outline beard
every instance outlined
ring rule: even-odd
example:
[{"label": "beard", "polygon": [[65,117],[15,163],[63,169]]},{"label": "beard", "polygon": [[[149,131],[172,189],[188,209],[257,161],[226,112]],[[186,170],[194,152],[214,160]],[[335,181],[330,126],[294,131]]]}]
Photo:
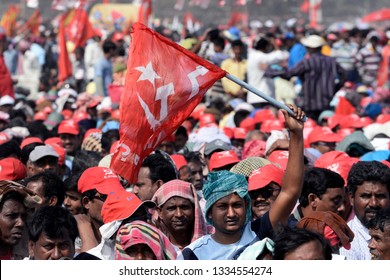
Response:
[{"label": "beard", "polygon": [[[377,213],[380,209],[366,209],[364,213],[364,215],[361,221],[363,225],[364,225],[367,229],[370,223],[370,221],[374,219]],[[367,217],[367,213],[371,213],[375,215],[374,216],[369,218]]]}]

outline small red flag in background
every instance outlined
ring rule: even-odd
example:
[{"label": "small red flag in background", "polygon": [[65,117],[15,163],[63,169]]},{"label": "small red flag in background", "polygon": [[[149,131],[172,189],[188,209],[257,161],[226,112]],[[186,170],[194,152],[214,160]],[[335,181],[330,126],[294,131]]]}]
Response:
[{"label": "small red flag in background", "polygon": [[65,22],[67,14],[64,14],[61,18],[59,26],[58,37],[59,56],[58,63],[58,80],[61,82],[65,81],[68,78],[72,75],[72,66],[70,61],[68,52],[66,44],[65,27]]},{"label": "small red flag in background", "polygon": [[225,76],[226,72],[152,30],[140,23],[133,24],[132,42],[129,51],[129,57],[125,85],[120,104],[121,113],[120,136],[120,142],[113,156],[110,168],[133,184],[137,178],[138,172],[144,158],[154,151],[165,138],[173,133],[191,113],[202,99],[207,90],[211,86],[219,79]]},{"label": "small red flag in background", "polygon": [[41,23],[42,19],[40,11],[37,8],[26,22],[21,28],[18,33],[22,33],[27,31],[37,36],[39,35],[39,27]]},{"label": "small red flag in background", "polygon": [[152,14],[152,0],[141,0],[141,5],[138,12],[138,22],[142,23],[143,24],[148,25],[149,23],[150,18]]},{"label": "small red flag in background", "polygon": [[15,36],[16,20],[19,13],[20,8],[19,5],[10,5],[8,9],[5,13],[1,19],[0,24],[4,29],[6,33],[7,36],[11,37]]}]

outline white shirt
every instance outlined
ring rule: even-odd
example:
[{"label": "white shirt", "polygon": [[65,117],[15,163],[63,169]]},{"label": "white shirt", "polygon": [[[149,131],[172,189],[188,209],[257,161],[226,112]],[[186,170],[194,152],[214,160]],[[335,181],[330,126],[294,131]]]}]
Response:
[{"label": "white shirt", "polygon": [[371,260],[371,255],[368,247],[371,237],[367,228],[359,220],[356,215],[352,220],[348,222],[348,225],[352,231],[356,235],[351,243],[351,247],[349,251],[344,248],[340,248],[339,253],[347,258],[347,260]]}]

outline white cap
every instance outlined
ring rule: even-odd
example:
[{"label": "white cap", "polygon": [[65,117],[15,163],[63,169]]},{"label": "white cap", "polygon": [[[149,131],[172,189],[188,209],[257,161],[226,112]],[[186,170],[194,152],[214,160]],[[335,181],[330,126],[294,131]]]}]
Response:
[{"label": "white cap", "polygon": [[14,97],[13,99],[11,96],[6,95],[0,98],[0,106],[7,105],[14,105],[15,103]]},{"label": "white cap", "polygon": [[325,40],[320,36],[316,35],[311,35],[307,37],[301,39],[301,43],[305,46],[309,48],[318,48],[324,45],[325,44]]}]

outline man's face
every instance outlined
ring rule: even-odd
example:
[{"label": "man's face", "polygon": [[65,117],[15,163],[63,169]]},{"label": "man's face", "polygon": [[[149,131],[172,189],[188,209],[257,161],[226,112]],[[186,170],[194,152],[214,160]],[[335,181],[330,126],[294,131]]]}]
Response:
[{"label": "man's face", "polygon": [[344,208],[343,202],[344,198],[344,189],[342,188],[328,188],[325,193],[321,196],[321,198],[317,197],[316,200],[316,211],[330,211],[339,214]]},{"label": "man's face", "polygon": [[370,250],[372,260],[390,260],[390,226],[388,225],[384,227],[384,231],[382,231],[378,228],[373,229],[369,229],[369,233],[371,237],[371,238],[370,242],[368,246]]},{"label": "man's face", "polygon": [[363,225],[367,226],[367,223],[376,216],[376,213],[380,210],[390,205],[389,193],[387,189],[386,185],[378,182],[364,182],[363,184],[358,186],[354,196],[351,200],[357,218],[361,221]]},{"label": "man's face", "polygon": [[42,232],[39,238],[36,242],[29,241],[29,253],[32,258],[33,256],[35,260],[58,260],[62,258],[68,258],[73,259],[75,252],[75,246],[74,241],[70,238],[68,229],[63,228],[63,232],[62,237],[54,239],[49,238]]},{"label": "man's face", "polygon": [[157,190],[159,186],[158,185],[158,181],[153,183],[151,179],[150,178],[150,169],[147,167],[141,167],[139,172],[138,174],[138,178],[137,182],[134,186],[132,192],[138,196],[141,201],[150,200],[151,200],[154,194]]},{"label": "man's face", "polygon": [[104,202],[107,197],[106,195],[103,195],[97,192],[94,197],[93,199],[88,199],[90,198],[84,197],[82,199],[82,203],[84,207],[88,210],[88,215],[91,219],[94,222],[100,226],[104,224],[103,221],[101,214],[102,207]]},{"label": "man's face", "polygon": [[156,256],[152,250],[147,244],[139,243],[140,244],[133,245],[126,249],[126,253],[131,259],[138,260],[155,260],[157,259]]},{"label": "man's face", "polygon": [[74,154],[79,148],[81,144],[81,142],[78,136],[79,135],[76,135],[64,133],[65,134],[60,134],[59,137],[60,137],[62,141],[67,154],[70,155],[74,155]]},{"label": "man's face", "polygon": [[314,146],[314,148],[321,152],[323,154],[328,152],[333,151],[335,150],[336,144],[335,142],[317,142]]},{"label": "man's face", "polygon": [[191,182],[194,186],[196,190],[202,190],[203,186],[203,168],[201,164],[197,162],[190,162],[189,161],[188,166],[191,170],[192,178],[192,182]]},{"label": "man's face", "polygon": [[224,197],[215,202],[208,213],[208,217],[211,218],[214,227],[217,232],[227,235],[232,235],[242,230],[245,224],[246,216],[246,207],[248,207],[243,199],[234,193]]},{"label": "man's face", "polygon": [[252,214],[253,219],[256,219],[263,216],[267,211],[269,211],[272,205],[275,201],[280,192],[281,188],[276,184],[272,182],[271,183],[263,188],[261,188],[257,190],[250,191],[249,194],[251,198],[251,202]]},{"label": "man's face", "polygon": [[1,243],[7,244],[13,246],[17,244],[20,240],[22,236],[22,232],[24,228],[25,224],[26,214],[25,206],[20,202],[12,199],[8,199],[8,200],[4,202],[3,207],[0,213],[0,235]]},{"label": "man's face", "polygon": [[316,240],[313,240],[298,247],[294,250],[290,252],[285,255],[284,260],[325,260],[325,259],[322,246],[320,242]]},{"label": "man's face", "polygon": [[187,199],[180,197],[176,196],[171,198],[164,203],[161,208],[158,208],[159,217],[160,217],[170,233],[178,233],[183,234],[183,232],[192,234],[193,229],[194,225],[194,216],[195,216],[193,203]]},{"label": "man's face", "polygon": [[51,171],[57,174],[58,174],[59,169],[58,162],[58,158],[51,156],[46,156],[34,162],[29,161],[28,166],[27,164],[28,170],[28,176],[32,176],[42,172],[45,171]]},{"label": "man's face", "polygon": [[48,201],[47,200],[44,196],[43,187],[43,183],[40,179],[39,181],[32,181],[27,184],[26,188],[34,192],[39,195],[42,199],[43,200],[42,205],[48,205]]},{"label": "man's face", "polygon": [[63,203],[66,208],[74,215],[80,214],[84,212],[83,211],[81,201],[81,194],[76,191],[66,191],[65,198]]}]

